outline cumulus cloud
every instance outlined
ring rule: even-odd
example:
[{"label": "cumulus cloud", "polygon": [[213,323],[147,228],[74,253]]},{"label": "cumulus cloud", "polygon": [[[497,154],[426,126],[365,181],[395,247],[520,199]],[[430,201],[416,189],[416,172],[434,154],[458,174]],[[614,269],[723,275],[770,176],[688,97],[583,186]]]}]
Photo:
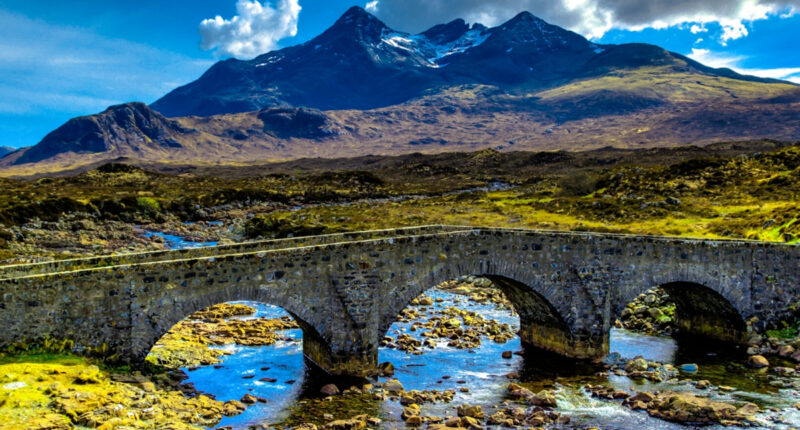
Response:
[{"label": "cumulus cloud", "polygon": [[225,19],[218,15],[212,19],[204,19],[198,28],[202,38],[201,47],[205,50],[216,49],[216,53],[221,56],[233,56],[239,58],[251,58],[275,49],[279,40],[296,35],[298,18],[301,9],[298,0],[279,0],[273,5],[266,3],[262,4],[259,0],[238,0],[236,5],[237,15],[229,19]]},{"label": "cumulus cloud", "polygon": [[677,0],[663,1],[641,0],[394,0],[372,0],[367,5],[368,9],[391,26],[403,30],[415,32],[423,31],[433,25],[461,17],[470,22],[480,22],[487,25],[498,25],[521,11],[526,10],[550,22],[572,30],[591,38],[599,38],[612,29],[639,30],[645,28],[663,28],[688,23],[697,24],[689,29],[701,32],[704,24],[718,23],[723,29],[720,39],[722,43],[746,36],[748,31],[745,23],[766,18],[771,15],[792,16],[800,9],[800,0]]},{"label": "cumulus cloud", "polygon": [[796,83],[800,83],[800,76],[800,67],[786,68],[778,68],[764,69],[743,67],[739,65],[748,59],[746,56],[722,54],[706,49],[693,48],[688,57],[711,67],[720,68],[729,68],[741,74],[757,76],[765,78],[780,79],[791,81]]}]

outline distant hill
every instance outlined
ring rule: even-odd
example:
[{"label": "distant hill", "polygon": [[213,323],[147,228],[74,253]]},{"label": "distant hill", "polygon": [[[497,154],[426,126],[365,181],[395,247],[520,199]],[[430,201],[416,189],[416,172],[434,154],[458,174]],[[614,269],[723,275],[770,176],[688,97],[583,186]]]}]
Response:
[{"label": "distant hill", "polygon": [[0,146],[0,158],[1,158],[10,153],[16,150],[16,148],[14,148],[6,146]]},{"label": "distant hill", "polygon": [[71,169],[120,157],[152,162],[206,165],[288,160],[306,157],[328,158],[420,152],[471,151],[486,148],[501,150],[589,150],[608,146],[631,148],[701,144],[718,141],[752,139],[800,140],[800,86],[786,82],[739,75],[729,69],[714,69],[658,47],[645,44],[600,45],[524,12],[494,29],[458,20],[412,35],[393,30],[359,7],[349,9],[333,26],[311,41],[244,61],[232,59],[216,63],[198,80],[175,90],[148,107],[140,102],[114,106],[99,114],[72,119],[37,144],[0,160],[0,175],[22,175]]}]

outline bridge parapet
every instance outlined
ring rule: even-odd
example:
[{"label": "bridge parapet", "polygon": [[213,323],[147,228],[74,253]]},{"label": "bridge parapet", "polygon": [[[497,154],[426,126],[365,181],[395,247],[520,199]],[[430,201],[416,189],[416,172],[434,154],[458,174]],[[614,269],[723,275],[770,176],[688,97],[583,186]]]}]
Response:
[{"label": "bridge parapet", "polygon": [[66,272],[93,268],[129,265],[162,261],[170,261],[262,251],[320,245],[335,243],[425,234],[472,229],[470,227],[439,225],[429,225],[354,232],[346,232],[312,236],[244,242],[234,244],[172,250],[119,254],[31,263],[0,266],[0,280],[43,274]]}]

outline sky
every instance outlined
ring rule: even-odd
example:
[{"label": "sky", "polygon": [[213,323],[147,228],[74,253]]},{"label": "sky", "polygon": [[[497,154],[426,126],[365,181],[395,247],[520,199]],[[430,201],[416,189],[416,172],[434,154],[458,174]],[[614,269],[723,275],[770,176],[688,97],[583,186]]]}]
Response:
[{"label": "sky", "polygon": [[0,146],[19,147],[33,145],[70,118],[100,112],[110,105],[133,101],[151,103],[178,86],[191,82],[217,61],[231,57],[248,59],[265,52],[307,41],[322,32],[352,5],[362,6],[398,31],[419,32],[433,25],[459,18],[491,26],[498,25],[524,9],[546,20],[579,33],[597,43],[653,43],[715,67],[728,67],[743,73],[800,82],[800,0],[334,0],[115,0],[85,0],[34,2],[27,0],[4,0],[0,5]]}]

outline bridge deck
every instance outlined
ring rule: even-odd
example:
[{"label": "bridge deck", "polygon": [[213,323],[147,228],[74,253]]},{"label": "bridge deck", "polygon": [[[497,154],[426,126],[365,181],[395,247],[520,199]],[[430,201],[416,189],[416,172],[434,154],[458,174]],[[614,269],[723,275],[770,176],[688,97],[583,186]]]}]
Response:
[{"label": "bridge deck", "polygon": [[585,236],[617,238],[632,240],[701,242],[712,246],[719,243],[733,244],[738,243],[755,246],[797,247],[790,244],[737,239],[710,239],[658,236],[631,235],[627,234],[540,230],[517,228],[501,228],[445,225],[430,225],[389,229],[338,233],[323,235],[246,242],[234,244],[185,249],[100,256],[46,262],[0,266],[0,281],[30,277],[125,266],[161,263],[230,256],[338,244],[346,244],[370,241],[450,234],[476,233],[491,234],[511,233],[529,235],[548,235],[581,237]]},{"label": "bridge deck", "polygon": [[0,280],[31,276],[116,266],[180,260],[208,257],[216,257],[253,252],[276,250],[337,243],[389,238],[395,238],[425,234],[431,234],[474,229],[472,227],[435,225],[339,233],[323,235],[244,242],[233,244],[174,250],[120,254],[32,263],[0,266]]}]

